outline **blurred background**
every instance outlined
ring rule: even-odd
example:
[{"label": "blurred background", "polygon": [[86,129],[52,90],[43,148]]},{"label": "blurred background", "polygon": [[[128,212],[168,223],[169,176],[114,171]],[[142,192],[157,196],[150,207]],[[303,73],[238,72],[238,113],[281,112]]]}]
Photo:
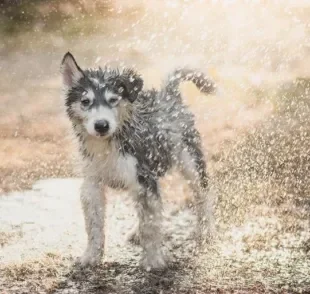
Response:
[{"label": "blurred background", "polygon": [[[71,143],[70,126],[64,112],[59,68],[62,57],[68,50],[74,55],[82,68],[107,64],[116,65],[124,64],[137,67],[146,81],[146,88],[159,87],[163,76],[176,66],[187,65],[205,70],[216,83],[219,90],[216,95],[204,96],[190,83],[185,83],[181,88],[184,99],[197,116],[197,125],[204,139],[204,146],[214,187],[218,195],[217,212],[218,225],[226,242],[222,253],[243,252],[236,260],[249,263],[244,267],[231,265],[231,273],[225,273],[230,281],[232,276],[243,276],[245,285],[259,276],[264,287],[284,291],[310,291],[309,225],[310,205],[310,154],[310,2],[306,0],[269,1],[135,0],[68,1],[52,0],[0,0],[0,139],[0,193],[28,189],[39,179],[77,176],[75,148]],[[189,191],[178,175],[172,174],[163,181],[164,197],[187,204]],[[220,272],[213,272],[215,278]],[[253,270],[253,261],[257,268]]]}]

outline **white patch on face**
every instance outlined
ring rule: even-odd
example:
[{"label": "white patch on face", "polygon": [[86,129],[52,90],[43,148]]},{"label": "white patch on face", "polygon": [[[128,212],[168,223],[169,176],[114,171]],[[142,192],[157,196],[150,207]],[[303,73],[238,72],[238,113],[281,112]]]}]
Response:
[{"label": "white patch on face", "polygon": [[108,90],[106,90],[105,93],[105,98],[108,103],[112,104],[112,107],[115,103],[111,103],[110,103],[112,99],[117,99],[117,100],[116,104],[121,98],[122,97],[117,94]]},{"label": "white patch on face", "polygon": [[85,93],[84,97],[89,98],[87,99],[91,100],[92,103],[93,99],[94,101],[95,95],[92,89],[87,89],[87,91],[86,89],[87,93]]},{"label": "white patch on face", "polygon": [[100,106],[98,108],[94,108],[90,111],[85,114],[86,121],[85,119],[84,121],[84,125],[88,133],[93,136],[99,136],[95,129],[95,124],[97,121],[104,120],[108,122],[109,126],[109,130],[105,137],[107,137],[114,133],[117,127],[117,111],[115,108],[111,109],[107,108],[109,107]]},{"label": "white patch on face", "polygon": [[114,96],[118,96],[116,94],[108,90],[106,90],[105,93],[105,97],[108,102],[110,99],[116,97]]}]

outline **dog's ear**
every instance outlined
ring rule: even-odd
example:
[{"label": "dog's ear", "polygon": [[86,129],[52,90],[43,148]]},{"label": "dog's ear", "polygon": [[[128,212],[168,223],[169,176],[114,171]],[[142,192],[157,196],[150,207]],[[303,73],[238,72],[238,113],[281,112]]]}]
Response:
[{"label": "dog's ear", "polygon": [[127,96],[126,98],[132,103],[135,101],[138,95],[141,91],[143,87],[143,80],[141,76],[136,72],[132,69],[125,69],[122,74],[121,77],[122,82],[125,84],[127,91]]},{"label": "dog's ear", "polygon": [[63,81],[63,85],[68,88],[70,88],[74,86],[84,75],[83,71],[81,69],[77,64],[73,56],[70,52],[67,52],[64,56],[61,65],[61,70]]}]

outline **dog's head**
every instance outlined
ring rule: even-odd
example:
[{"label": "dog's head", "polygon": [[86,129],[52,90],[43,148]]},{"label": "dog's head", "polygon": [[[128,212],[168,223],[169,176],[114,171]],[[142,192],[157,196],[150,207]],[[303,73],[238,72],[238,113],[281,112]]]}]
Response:
[{"label": "dog's head", "polygon": [[117,70],[102,69],[94,70],[82,70],[78,65],[73,56],[68,52],[64,57],[62,61],[61,68],[64,89],[65,91],[67,112],[70,118],[76,123],[80,123],[90,135],[105,138],[110,137],[120,126],[125,117],[128,113],[128,106],[135,101],[143,86],[143,79],[132,69],[125,69],[120,72]]}]

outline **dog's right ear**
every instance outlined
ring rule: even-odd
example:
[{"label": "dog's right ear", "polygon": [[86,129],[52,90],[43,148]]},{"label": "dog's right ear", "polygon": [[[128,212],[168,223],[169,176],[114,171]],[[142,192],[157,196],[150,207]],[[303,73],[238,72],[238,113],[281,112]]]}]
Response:
[{"label": "dog's right ear", "polygon": [[74,86],[84,75],[83,71],[81,69],[78,65],[73,56],[70,52],[67,52],[64,56],[61,65],[61,70],[63,82],[63,85],[68,88],[70,88]]}]

